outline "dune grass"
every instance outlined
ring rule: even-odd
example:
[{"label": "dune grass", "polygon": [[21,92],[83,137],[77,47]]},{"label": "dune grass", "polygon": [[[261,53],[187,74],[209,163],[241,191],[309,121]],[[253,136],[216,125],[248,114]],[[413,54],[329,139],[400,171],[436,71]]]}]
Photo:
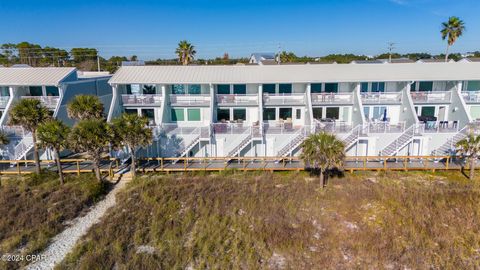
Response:
[{"label": "dune grass", "polygon": [[469,269],[480,267],[480,188],[476,182],[469,182],[459,173],[367,173],[349,174],[342,178],[333,178],[325,190],[320,189],[317,181],[306,173],[240,173],[230,172],[222,174],[153,176],[144,176],[133,181],[118,197],[119,203],[96,225],[58,268],[63,269],[317,269]]},{"label": "dune grass", "polygon": [[[20,177],[2,179],[0,189],[0,254],[15,254],[19,255],[36,254],[46,247],[51,238],[62,231],[67,226],[69,221],[82,214],[106,193],[108,185],[99,183],[92,174],[84,174],[80,176],[67,176],[64,186],[59,184],[58,175],[46,172],[39,175],[34,174]],[[0,260],[0,269],[14,269],[24,265],[25,261],[17,263]]]}]

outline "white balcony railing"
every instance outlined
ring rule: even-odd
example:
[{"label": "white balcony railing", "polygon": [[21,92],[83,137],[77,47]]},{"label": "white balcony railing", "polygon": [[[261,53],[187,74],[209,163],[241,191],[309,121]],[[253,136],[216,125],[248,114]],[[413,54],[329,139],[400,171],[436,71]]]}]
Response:
[{"label": "white balcony railing", "polygon": [[0,108],[4,108],[6,107],[9,100],[10,100],[10,96],[0,96]]},{"label": "white balcony railing", "polygon": [[311,96],[312,100],[312,104],[316,105],[321,104],[353,104],[353,93],[312,93]]},{"label": "white balcony railing", "polygon": [[351,123],[348,123],[344,121],[332,121],[326,122],[315,119],[314,121],[315,123],[315,132],[319,132],[338,133],[349,133],[352,131],[353,127]]},{"label": "white balcony railing", "polygon": [[55,109],[60,99],[60,97],[58,96],[21,96],[22,99],[33,99],[40,100],[43,105],[50,109]]},{"label": "white balcony railing", "polygon": [[238,106],[247,105],[258,105],[258,95],[254,94],[217,94],[216,97],[217,103],[220,105],[240,105]]},{"label": "white balcony railing", "polygon": [[124,106],[147,105],[154,106],[152,105],[160,106],[161,104],[162,99],[162,95],[160,94],[126,94],[122,95],[122,101]]},{"label": "white balcony railing", "polygon": [[305,104],[305,94],[291,93],[273,94],[265,93],[263,96],[263,100],[265,105],[301,105]]},{"label": "white balcony railing", "polygon": [[365,104],[392,104],[401,103],[402,97],[402,93],[400,92],[381,92],[375,93],[371,92],[373,93],[361,93],[362,102]]},{"label": "white balcony railing", "polygon": [[464,91],[461,93],[466,103],[480,103],[480,91]]},{"label": "white balcony railing", "polygon": [[413,102],[422,103],[449,103],[451,100],[451,91],[434,91],[430,92],[411,92],[411,95]]},{"label": "white balcony railing", "polygon": [[183,95],[179,94],[173,94],[171,95],[170,96],[170,104],[173,106],[206,106],[210,105],[210,101],[211,99],[210,95],[206,94],[187,94]]},{"label": "white balcony railing", "polygon": [[404,122],[400,122],[396,124],[392,124],[389,122],[385,122],[382,121],[378,122],[369,122],[365,124],[365,128],[366,128],[365,132],[368,133],[402,133],[405,131],[406,123]]}]

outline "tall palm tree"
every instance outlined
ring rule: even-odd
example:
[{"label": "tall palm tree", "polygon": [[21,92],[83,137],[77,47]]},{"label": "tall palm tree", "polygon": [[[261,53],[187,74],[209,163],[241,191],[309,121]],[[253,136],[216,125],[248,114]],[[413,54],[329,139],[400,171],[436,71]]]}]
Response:
[{"label": "tall palm tree", "polygon": [[323,188],[325,184],[324,177],[325,179],[325,173],[334,168],[343,166],[343,164],[345,157],[345,146],[343,142],[339,140],[336,136],[325,132],[310,135],[302,144],[302,151],[301,158],[307,163],[317,169],[319,169],[320,183]]},{"label": "tall palm tree", "polygon": [[40,147],[47,149],[51,149],[53,152],[55,161],[56,162],[61,185],[64,183],[64,177],[60,160],[59,152],[63,150],[67,147],[67,139],[70,129],[62,122],[56,119],[52,119],[47,121],[43,123],[38,127],[37,134],[38,139]]},{"label": "tall palm tree", "polygon": [[456,144],[457,150],[458,153],[463,156],[466,157],[470,164],[469,179],[472,180],[474,179],[475,167],[476,161],[478,160],[480,153],[480,136],[476,135],[472,132],[465,138],[461,140]]},{"label": "tall palm tree", "polygon": [[67,112],[69,117],[73,119],[79,120],[94,119],[99,119],[103,118],[104,107],[100,100],[97,96],[91,95],[77,95],[68,103],[67,108]]},{"label": "tall palm tree", "polygon": [[441,35],[443,40],[447,40],[447,46],[445,56],[445,62],[447,62],[448,61],[449,51],[450,48],[463,33],[465,30],[465,24],[460,18],[453,16],[452,15],[447,22],[443,22],[442,25]]},{"label": "tall palm tree", "polygon": [[133,114],[123,113],[120,117],[113,120],[113,126],[115,133],[115,139],[119,139],[121,145],[126,146],[131,156],[131,173],[134,178],[136,174],[136,158],[135,154],[140,147],[145,147],[152,143],[153,136],[152,131],[148,126],[148,118],[139,116],[137,114]]},{"label": "tall palm tree", "polygon": [[40,164],[38,148],[37,141],[37,130],[39,125],[51,118],[49,110],[38,100],[34,99],[22,99],[12,107],[9,113],[9,125],[17,125],[21,126],[26,130],[32,133],[33,144],[34,148],[34,157],[36,168],[36,172],[40,174]]},{"label": "tall palm tree", "polygon": [[177,54],[182,65],[187,65],[192,61],[194,60],[196,52],[194,46],[186,40],[184,40],[179,42],[178,46],[175,52]]}]

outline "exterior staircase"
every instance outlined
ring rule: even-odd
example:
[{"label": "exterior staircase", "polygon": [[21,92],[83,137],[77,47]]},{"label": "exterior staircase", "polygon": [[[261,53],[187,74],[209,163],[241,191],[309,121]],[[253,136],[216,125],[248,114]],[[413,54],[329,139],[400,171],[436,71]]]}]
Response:
[{"label": "exterior staircase", "polygon": [[308,135],[307,134],[307,128],[303,127],[298,131],[297,131],[294,138],[277,152],[277,157],[285,157],[290,155],[295,149],[301,145]]},{"label": "exterior staircase", "polygon": [[447,140],[444,144],[437,149],[434,150],[432,154],[435,155],[448,155],[453,154],[453,149],[457,142],[458,142],[467,136],[471,129],[472,128],[468,125],[467,125],[459,131],[452,137]]},{"label": "exterior staircase", "polygon": [[402,149],[406,146],[413,141],[414,137],[421,132],[424,125],[418,124],[414,124],[407,129],[396,139],[391,143],[384,148],[380,153],[381,156],[391,156],[395,155]]},{"label": "exterior staircase", "polygon": [[254,137],[251,129],[247,129],[246,131],[242,133],[242,137],[243,137],[238,145],[236,145],[233,149],[229,151],[227,157],[234,157],[240,154],[240,152],[252,142]]},{"label": "exterior staircase", "polygon": [[363,135],[364,125],[360,124],[361,125],[358,125],[354,128],[353,128],[351,132],[347,137],[342,140],[344,142],[345,146],[345,150],[347,150],[355,144],[359,139],[360,135]]},{"label": "exterior staircase", "polygon": [[19,160],[25,157],[33,148],[34,147],[32,134],[30,133],[29,132],[14,148],[13,154],[11,157],[12,160]]}]

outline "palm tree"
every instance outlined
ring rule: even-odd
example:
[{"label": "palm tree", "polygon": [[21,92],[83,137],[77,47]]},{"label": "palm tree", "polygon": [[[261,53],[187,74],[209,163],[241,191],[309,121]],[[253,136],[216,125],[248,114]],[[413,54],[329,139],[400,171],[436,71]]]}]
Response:
[{"label": "palm tree", "polygon": [[311,166],[313,164],[314,169],[319,169],[320,183],[323,188],[325,184],[324,177],[325,177],[325,173],[334,168],[342,166],[345,158],[345,146],[343,142],[337,139],[334,135],[323,132],[311,135],[302,143],[302,151],[301,158]]},{"label": "palm tree", "polygon": [[100,170],[101,155],[108,150],[109,145],[112,140],[112,131],[110,126],[102,119],[88,119],[79,121],[73,128],[68,137],[69,145],[71,148],[79,152],[85,152],[93,159],[93,166],[96,177],[99,181],[102,181]]},{"label": "palm tree", "polygon": [[441,35],[443,40],[447,40],[447,47],[445,57],[445,62],[449,61],[448,60],[449,53],[449,49],[463,33],[465,30],[465,24],[460,18],[453,16],[452,15],[447,22],[443,22],[442,25]]},{"label": "palm tree", "polygon": [[4,146],[9,144],[10,141],[6,133],[2,132],[0,132],[0,146]]},{"label": "palm tree", "polygon": [[36,172],[40,174],[40,165],[38,148],[37,141],[37,130],[38,126],[51,118],[49,110],[38,100],[34,99],[21,99],[18,103],[14,105],[9,114],[9,125],[17,125],[21,126],[26,130],[32,133],[33,144],[34,148],[34,157],[36,168]]},{"label": "palm tree", "polygon": [[137,114],[133,114],[123,113],[120,117],[113,120],[113,127],[115,131],[115,139],[119,139],[120,144],[127,147],[130,153],[131,157],[131,168],[132,176],[135,177],[136,171],[136,159],[135,154],[137,150],[141,147],[145,147],[152,143],[152,130],[148,126],[148,118],[139,116]]},{"label": "palm tree", "polygon": [[177,54],[182,65],[188,65],[192,60],[193,62],[196,52],[194,47],[192,44],[185,40],[179,42],[178,46],[175,52]]},{"label": "palm tree", "polygon": [[38,140],[40,146],[46,149],[51,149],[53,152],[57,166],[61,185],[64,183],[64,177],[60,160],[59,152],[63,150],[67,147],[67,139],[70,129],[62,122],[56,119],[52,119],[45,122],[41,124],[38,128],[37,133]]},{"label": "palm tree", "polygon": [[68,117],[78,120],[95,119],[99,119],[103,118],[104,107],[100,100],[97,96],[91,95],[77,95],[68,103],[67,108]]},{"label": "palm tree", "polygon": [[466,157],[470,164],[469,179],[472,180],[474,179],[475,167],[476,161],[477,161],[480,154],[480,136],[470,133],[467,137],[461,140],[456,144],[457,150],[458,153],[465,157]]}]

